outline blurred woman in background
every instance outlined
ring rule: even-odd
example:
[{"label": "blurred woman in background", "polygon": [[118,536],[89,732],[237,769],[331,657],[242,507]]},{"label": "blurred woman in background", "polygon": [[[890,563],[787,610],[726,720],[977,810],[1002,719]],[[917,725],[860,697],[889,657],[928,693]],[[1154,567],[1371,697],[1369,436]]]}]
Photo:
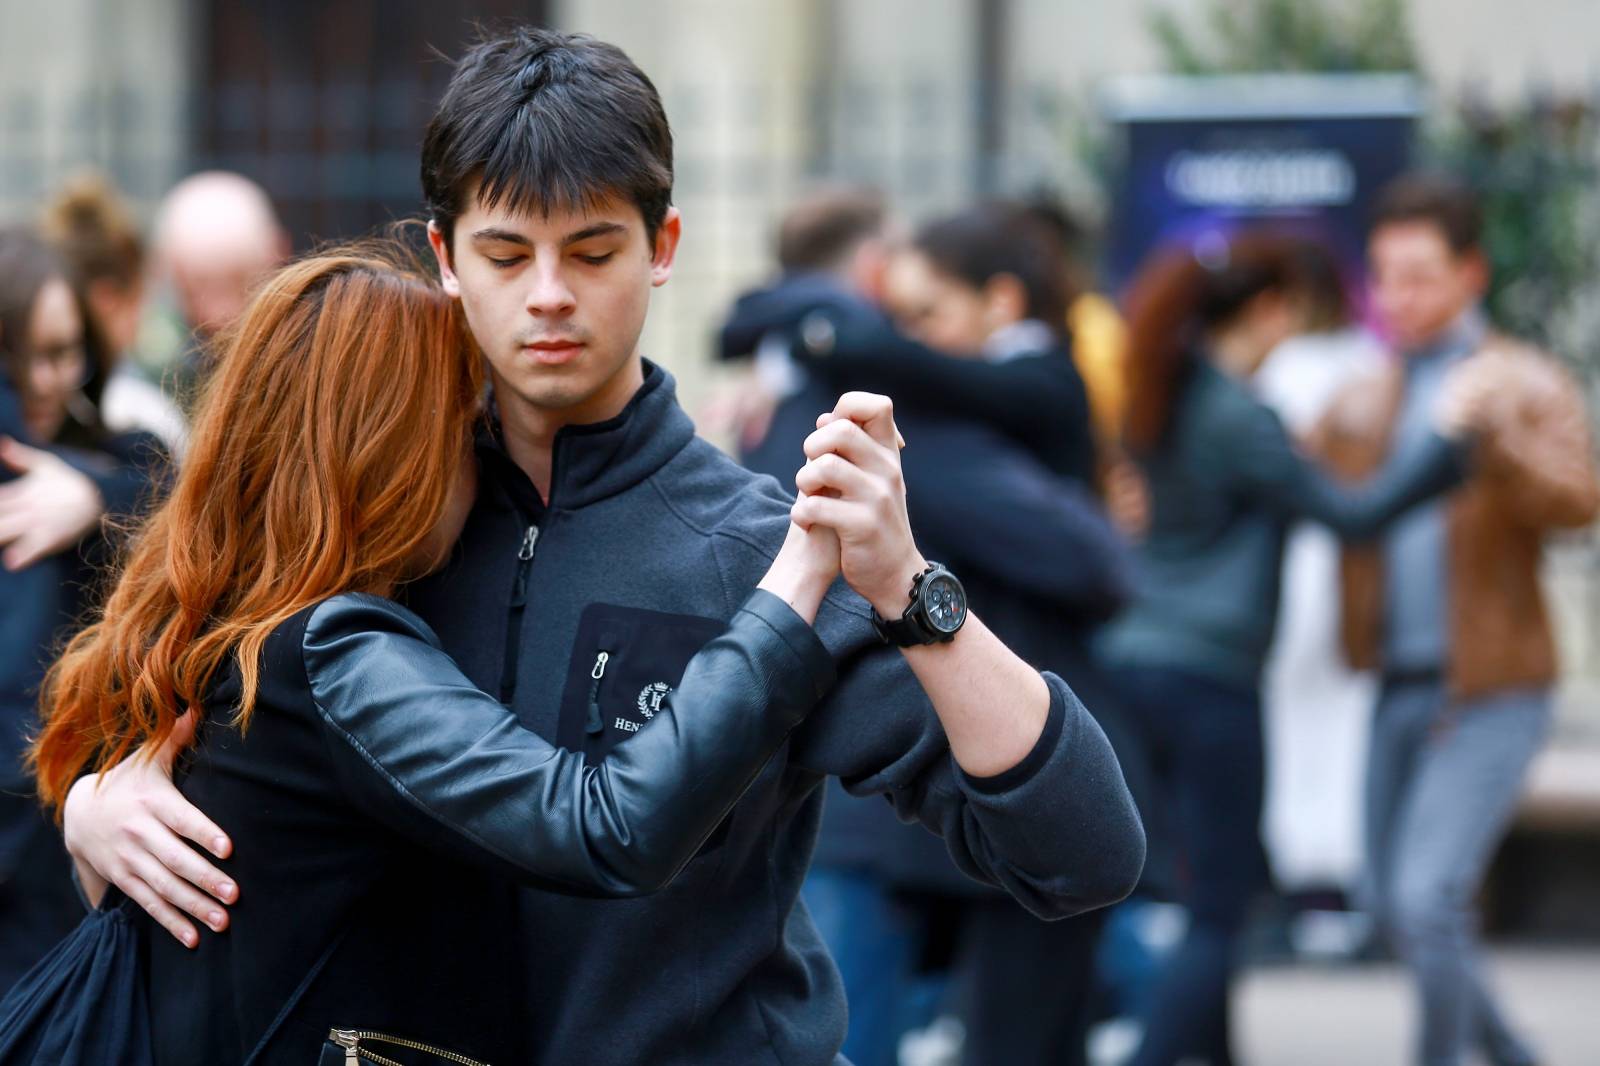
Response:
[{"label": "blurred woman in background", "polygon": [[48,658],[86,606],[95,566],[107,557],[100,518],[132,515],[162,478],[163,458],[159,445],[147,436],[110,434],[102,424],[97,404],[106,378],[100,354],[69,281],[68,268],[38,236],[24,228],[0,230],[0,388],[14,401],[12,423],[0,427],[0,548],[4,549],[0,580],[0,781],[0,992],[82,918],[59,835],[38,809],[21,758],[26,736],[36,727],[35,703]]},{"label": "blurred woman in background", "polygon": [[145,246],[139,228],[113,188],[103,178],[85,174],[67,183],[45,209],[41,230],[65,262],[87,315],[87,328],[106,361],[106,374],[98,413],[106,427],[114,431],[142,430],[156,435],[174,458],[180,458],[186,433],[185,419],[177,406],[130,358],[138,338],[145,291]]}]

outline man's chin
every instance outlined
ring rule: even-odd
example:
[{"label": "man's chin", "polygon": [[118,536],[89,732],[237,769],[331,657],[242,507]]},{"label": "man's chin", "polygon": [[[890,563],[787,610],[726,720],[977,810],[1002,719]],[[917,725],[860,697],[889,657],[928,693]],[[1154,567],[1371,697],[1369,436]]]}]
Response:
[{"label": "man's chin", "polygon": [[501,387],[508,387],[522,401],[531,407],[546,412],[557,412],[586,405],[603,388],[605,380],[591,380],[591,375],[575,372],[576,367],[548,367],[520,373],[513,378],[502,382]]},{"label": "man's chin", "polygon": [[497,390],[510,392],[530,408],[550,414],[575,414],[587,419],[587,408],[597,405],[606,407],[603,397],[626,367],[626,362],[612,369],[610,373],[602,373],[597,361],[581,361],[560,366],[518,366],[513,374],[496,373],[495,380]]}]

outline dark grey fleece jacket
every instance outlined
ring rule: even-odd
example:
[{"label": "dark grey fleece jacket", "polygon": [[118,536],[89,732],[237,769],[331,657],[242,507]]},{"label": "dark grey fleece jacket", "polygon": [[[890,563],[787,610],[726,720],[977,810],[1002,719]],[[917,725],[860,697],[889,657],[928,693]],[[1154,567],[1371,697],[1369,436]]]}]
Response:
[{"label": "dark grey fleece jacket", "polygon": [[[1046,674],[1052,701],[1047,731],[1024,762],[997,778],[971,779],[954,763],[937,718],[899,652],[875,640],[866,604],[841,586],[825,603],[816,627],[838,664],[838,684],[767,767],[708,844],[668,888],[644,899],[603,901],[530,890],[473,870],[424,862],[380,890],[320,979],[362,988],[363,1009],[382,1017],[351,1017],[340,1024],[426,1038],[431,1018],[479,1018],[483,1044],[462,1051],[487,1061],[557,1066],[827,1064],[835,1062],[847,1022],[840,980],[797,896],[815,844],[825,778],[836,775],[854,794],[880,794],[904,817],[941,834],[955,863],[972,876],[1000,886],[1041,917],[1061,917],[1116,901],[1136,884],[1145,851],[1141,825],[1105,736],[1063,681]],[[721,630],[768,567],[786,534],[789,499],[773,480],[748,473],[701,439],[676,401],[671,376],[647,363],[645,384],[625,411],[607,424],[566,428],[557,436],[548,506],[491,438],[480,440],[481,494],[451,563],[408,596],[470,678],[509,704],[529,729],[597,758],[638,731],[697,649]]]}]

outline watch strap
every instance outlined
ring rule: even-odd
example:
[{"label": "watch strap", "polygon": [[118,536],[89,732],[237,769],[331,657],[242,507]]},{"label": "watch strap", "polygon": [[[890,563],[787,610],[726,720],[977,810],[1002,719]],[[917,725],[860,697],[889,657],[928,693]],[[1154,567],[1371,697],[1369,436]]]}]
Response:
[{"label": "watch strap", "polygon": [[874,611],[873,622],[881,639],[886,643],[899,647],[908,647],[929,644],[934,642],[939,638],[927,630],[912,613],[914,608],[908,608],[907,614],[897,619],[884,619]]},{"label": "watch strap", "polygon": [[910,603],[899,619],[885,619],[874,609],[872,615],[873,624],[878,635],[885,643],[902,648],[951,642],[955,635],[941,633],[928,624],[919,610],[922,586],[929,576],[946,570],[941,564],[930,560],[926,569],[914,578],[909,593]]}]

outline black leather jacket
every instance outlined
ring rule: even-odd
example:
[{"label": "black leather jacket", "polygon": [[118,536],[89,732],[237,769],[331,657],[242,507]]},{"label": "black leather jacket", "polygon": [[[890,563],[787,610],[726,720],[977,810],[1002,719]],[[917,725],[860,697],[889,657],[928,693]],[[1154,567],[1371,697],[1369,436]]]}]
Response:
[{"label": "black leather jacket", "polygon": [[[193,953],[147,923],[158,1062],[243,1062],[262,1044],[261,1062],[314,1062],[333,1028],[350,1025],[349,1017],[383,1017],[381,974],[360,988],[326,988],[305,979],[339,945],[341,932],[372,886],[423,864],[468,862],[549,891],[626,898],[663,886],[686,863],[833,680],[833,661],[810,628],[777,597],[758,591],[690,664],[680,684],[632,739],[595,766],[523,729],[505,707],[467,682],[424,622],[390,600],[342,594],[295,615],[272,634],[264,651],[255,714],[244,732],[230,722],[240,686],[236,670],[214,685],[199,745],[181,780],[182,790],[233,836],[236,858],[221,864],[241,887],[229,932],[207,936]],[[442,1048],[472,1046],[468,1034],[434,1031],[407,1035]],[[450,913],[397,915],[392,935],[403,939],[411,922],[450,923]],[[339,1007],[354,996],[362,1008],[345,1015]]]}]

